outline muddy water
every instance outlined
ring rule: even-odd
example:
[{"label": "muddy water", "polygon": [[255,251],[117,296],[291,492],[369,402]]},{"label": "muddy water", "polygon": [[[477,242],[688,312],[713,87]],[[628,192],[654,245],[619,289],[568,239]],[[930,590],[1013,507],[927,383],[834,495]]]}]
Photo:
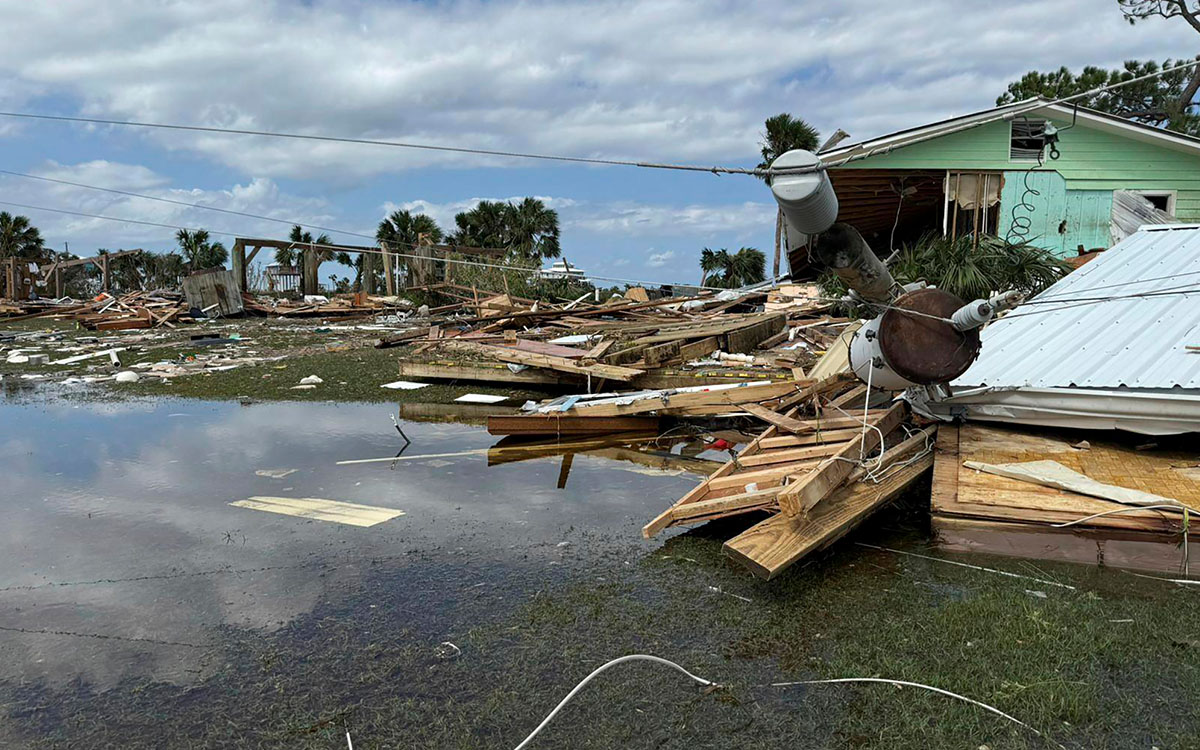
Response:
[{"label": "muddy water", "polygon": [[[0,503],[5,521],[0,536],[0,620],[0,670],[4,677],[60,683],[78,678],[102,687],[133,675],[182,683],[202,677],[206,667],[193,648],[154,643],[207,645],[222,626],[268,630],[283,627],[382,564],[402,566],[419,551],[455,549],[469,542],[469,555],[493,554],[498,577],[507,556],[519,558],[534,552],[551,564],[580,544],[579,529],[637,546],[639,524],[694,483],[693,476],[579,454],[571,460],[563,488],[561,457],[489,466],[485,450],[497,440],[473,425],[402,422],[407,447],[384,405],[207,403],[194,401],[158,401],[145,403],[0,406]],[[284,516],[229,505],[252,496],[329,499],[402,510],[405,515],[369,528]],[[403,447],[406,461],[339,466],[337,461],[393,456]],[[11,630],[72,632],[77,636],[18,632]]]}]

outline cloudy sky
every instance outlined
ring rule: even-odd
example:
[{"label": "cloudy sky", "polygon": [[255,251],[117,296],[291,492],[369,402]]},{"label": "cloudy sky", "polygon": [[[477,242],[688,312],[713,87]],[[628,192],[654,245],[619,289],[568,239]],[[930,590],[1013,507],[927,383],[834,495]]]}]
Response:
[{"label": "cloudy sky", "polygon": [[[784,110],[805,117],[825,134],[841,127],[858,139],[989,106],[1009,81],[1034,68],[1114,66],[1126,59],[1190,56],[1200,51],[1200,37],[1179,20],[1126,24],[1114,0],[979,0],[722,2],[718,0],[433,2],[232,0],[177,2],[1,0],[6,40],[0,47],[0,110],[293,132],[609,158],[754,166],[764,118]],[[0,117],[0,169],[101,186],[368,234],[389,208],[420,209],[449,226],[454,213],[482,198],[541,197],[561,214],[565,256],[597,275],[658,281],[696,281],[700,247],[772,247],[774,206],[762,183],[750,177],[557,164],[368,146],[33,121]],[[282,236],[285,225],[0,174],[0,200],[209,230],[219,234]],[[171,230],[0,206],[30,215],[54,247],[169,249]],[[353,234],[333,234],[340,241],[359,242]]]}]

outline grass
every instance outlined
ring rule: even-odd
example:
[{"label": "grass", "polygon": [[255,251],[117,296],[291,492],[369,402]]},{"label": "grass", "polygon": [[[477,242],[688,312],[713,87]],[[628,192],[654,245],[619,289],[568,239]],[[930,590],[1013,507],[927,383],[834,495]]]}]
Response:
[{"label": "grass", "polygon": [[[728,687],[708,694],[670,670],[641,663],[620,666],[591,683],[537,741],[538,748],[776,748],[1046,748],[1053,743],[975,707],[919,690],[877,685],[774,688],[771,681],[874,675],[931,684],[997,706],[1070,748],[1200,747],[1200,664],[1195,625],[1200,614],[1198,592],[1115,572],[1047,564],[1034,573],[1012,558],[984,562],[999,568],[1071,581],[1075,592],[842,543],[822,558],[771,583],[755,581],[725,559],[709,527],[649,550],[606,538],[573,543],[570,559],[549,568],[535,550],[428,552],[401,567],[378,565],[361,583],[273,634],[225,628],[216,633],[222,645],[206,658],[218,668],[198,685],[186,687],[140,681],[95,694],[84,687],[2,686],[0,693],[14,737],[31,747],[335,747],[350,728],[356,748],[511,748],[585,675],[610,657],[637,652],[661,655]],[[444,659],[443,640],[455,643],[462,655]]]}]

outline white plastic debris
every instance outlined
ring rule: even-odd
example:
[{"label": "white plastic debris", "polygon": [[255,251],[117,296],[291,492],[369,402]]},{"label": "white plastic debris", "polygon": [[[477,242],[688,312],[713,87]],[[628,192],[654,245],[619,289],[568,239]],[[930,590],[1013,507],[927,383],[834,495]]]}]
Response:
[{"label": "white plastic debris", "polygon": [[421,383],[401,380],[381,385],[384,388],[399,390],[413,390],[423,388],[428,386],[428,383]]},{"label": "white plastic debris", "polygon": [[492,404],[499,403],[508,400],[507,396],[469,393],[455,399],[456,402]]},{"label": "white plastic debris", "polygon": [[324,382],[319,376],[313,375],[303,377],[298,384],[303,385],[311,385],[309,386],[320,384]]},{"label": "white plastic debris", "polygon": [[119,383],[134,383],[139,381],[140,377],[136,371],[126,370],[116,374],[114,380]]},{"label": "white plastic debris", "polygon": [[29,362],[29,357],[20,353],[19,351],[13,351],[8,356],[6,360],[6,364],[24,364]]}]

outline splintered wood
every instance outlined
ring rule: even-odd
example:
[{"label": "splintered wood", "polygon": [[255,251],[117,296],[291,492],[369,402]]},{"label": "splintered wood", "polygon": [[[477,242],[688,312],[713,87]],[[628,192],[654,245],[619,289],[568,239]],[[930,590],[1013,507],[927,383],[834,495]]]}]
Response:
[{"label": "splintered wood", "polygon": [[[647,539],[671,526],[693,524],[749,512],[767,512],[773,515],[726,543],[725,551],[757,575],[769,579],[813,551],[830,544],[925,474],[933,465],[932,451],[935,428],[920,430],[905,439],[898,429],[907,414],[905,402],[897,402],[883,409],[868,410],[863,417],[847,417],[832,409],[819,407],[816,414],[803,414],[812,398],[822,398],[843,408],[864,395],[855,385],[837,376],[811,387],[805,398],[782,415],[766,407],[750,409],[771,425],[739,453],[642,529]],[[796,513],[781,512],[787,502]]]}]

